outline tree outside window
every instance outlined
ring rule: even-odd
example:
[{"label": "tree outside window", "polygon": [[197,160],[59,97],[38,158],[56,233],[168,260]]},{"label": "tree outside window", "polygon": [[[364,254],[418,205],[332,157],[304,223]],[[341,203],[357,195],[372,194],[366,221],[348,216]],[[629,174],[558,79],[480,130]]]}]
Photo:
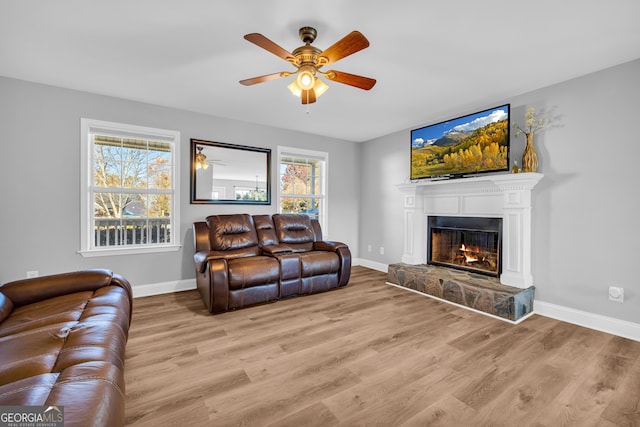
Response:
[{"label": "tree outside window", "polygon": [[325,184],[325,160],[320,159],[316,156],[308,157],[301,155],[281,154],[279,164],[279,191],[280,213],[288,213],[305,214],[322,222],[324,205],[326,199]]}]

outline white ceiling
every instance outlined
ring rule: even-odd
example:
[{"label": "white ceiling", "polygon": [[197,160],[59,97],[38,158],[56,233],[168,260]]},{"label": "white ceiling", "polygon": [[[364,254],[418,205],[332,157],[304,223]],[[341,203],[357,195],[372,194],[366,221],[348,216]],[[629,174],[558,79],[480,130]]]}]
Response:
[{"label": "white ceiling", "polygon": [[[462,0],[435,1],[417,0],[330,0],[307,2],[288,0],[120,0],[98,1],[76,0],[0,0],[0,75],[26,80],[353,141],[365,141],[400,130],[429,124],[433,119],[465,114],[506,100],[515,95],[640,58],[640,0],[542,0],[530,1]],[[290,64],[243,39],[246,33],[259,32],[289,51],[301,45],[297,29],[311,25],[319,31],[314,45],[324,50],[352,30],[359,30],[370,40],[370,47],[330,66],[334,69],[377,79],[377,84],[370,92],[336,83],[308,109],[285,88],[292,77],[246,87],[239,84],[238,80],[293,69]]]}]

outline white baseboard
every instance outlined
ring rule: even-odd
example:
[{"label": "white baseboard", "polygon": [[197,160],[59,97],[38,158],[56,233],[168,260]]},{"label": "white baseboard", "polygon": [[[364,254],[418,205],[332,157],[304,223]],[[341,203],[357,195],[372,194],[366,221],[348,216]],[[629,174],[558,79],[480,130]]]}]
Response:
[{"label": "white baseboard", "polygon": [[585,327],[603,332],[638,341],[640,341],[640,324],[587,312],[553,304],[538,300],[534,300],[534,312],[537,314]]},{"label": "white baseboard", "polygon": [[166,282],[136,286],[132,287],[134,298],[150,296],[196,289],[196,280],[195,279],[186,279]]},{"label": "white baseboard", "polygon": [[388,273],[388,265],[386,264],[359,258],[354,258],[352,261],[352,266],[361,266],[376,270],[384,273]]}]

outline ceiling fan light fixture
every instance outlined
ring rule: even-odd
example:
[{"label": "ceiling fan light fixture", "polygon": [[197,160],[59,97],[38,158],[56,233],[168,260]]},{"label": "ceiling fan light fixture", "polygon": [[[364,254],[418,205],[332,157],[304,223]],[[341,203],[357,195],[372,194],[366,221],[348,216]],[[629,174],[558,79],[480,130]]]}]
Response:
[{"label": "ceiling fan light fixture", "polygon": [[324,93],[329,89],[329,86],[322,81],[321,79],[317,78],[316,77],[316,81],[314,85],[314,89],[316,96],[316,98],[320,96]]},{"label": "ceiling fan light fixture", "polygon": [[203,147],[198,147],[197,146],[198,152],[195,156],[195,165],[196,169],[204,169],[206,170],[209,166],[209,165],[206,161],[206,155],[202,153],[202,151]]},{"label": "ceiling fan light fixture", "polygon": [[[326,92],[330,87],[320,79],[315,77],[315,81],[313,87],[316,97],[316,98],[320,96]],[[287,86],[291,93],[298,98],[302,97],[303,90],[309,90],[307,89],[303,89],[298,83],[297,79]]]},{"label": "ceiling fan light fixture", "polygon": [[299,75],[296,79],[298,86],[303,90],[308,90],[314,87],[316,79],[314,75],[313,70],[307,68],[300,71]]},{"label": "ceiling fan light fixture", "polygon": [[287,86],[287,87],[294,96],[299,97],[300,97],[302,93],[302,89],[298,86],[297,81],[298,80],[294,80],[292,83]]},{"label": "ceiling fan light fixture", "polygon": [[287,86],[287,89],[294,95],[292,96],[297,96],[299,99],[301,94],[302,96],[302,90],[296,81],[295,79],[294,81],[292,81],[290,85]]}]

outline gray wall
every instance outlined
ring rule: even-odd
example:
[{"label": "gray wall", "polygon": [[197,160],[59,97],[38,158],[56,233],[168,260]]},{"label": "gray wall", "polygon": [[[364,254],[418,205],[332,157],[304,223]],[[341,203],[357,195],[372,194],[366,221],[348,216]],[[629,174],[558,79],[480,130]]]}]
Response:
[{"label": "gray wall", "polygon": [[[635,126],[640,115],[640,59],[632,62],[528,93],[474,107],[462,106],[460,110],[444,112],[438,117],[425,117],[424,123],[415,123],[417,127],[504,103],[511,103],[512,119],[522,124],[526,109],[530,106],[549,113],[550,127],[535,137],[540,161],[539,171],[545,175],[534,191],[534,211],[533,272],[537,300],[633,322],[640,323],[640,288],[638,250],[640,239],[640,190],[636,179],[640,154],[640,143]],[[402,197],[395,186],[409,178],[409,129],[364,143],[362,155],[360,245],[362,257],[385,264],[399,262],[402,254]],[[625,291],[625,303],[608,301],[609,285],[623,286]],[[523,136],[516,139],[512,137],[512,156],[520,160],[524,145]],[[378,246],[385,246],[385,255],[379,255]],[[368,244],[373,246],[372,252],[368,252]]]},{"label": "gray wall", "polygon": [[[210,214],[245,212],[255,214],[275,212],[276,167],[272,168],[272,206],[194,205],[189,204],[189,139],[193,138],[270,148],[275,163],[278,145],[325,151],[329,153],[329,208],[327,237],[348,243],[354,255],[358,255],[359,179],[359,156],[361,145],[344,141],[262,126],[189,112],[0,77],[0,235],[0,283],[23,278],[28,270],[37,270],[41,275],[88,268],[108,268],[127,277],[134,286],[182,280],[195,277],[192,259],[193,252],[192,223]],[[82,117],[181,131],[180,151],[181,231],[182,250],[178,252],[85,258],[78,254],[80,237],[80,121]]]},{"label": "gray wall", "polygon": [[[106,267],[127,276],[134,286],[193,278],[191,223],[213,213],[273,213],[276,205],[262,207],[189,205],[188,141],[190,137],[272,148],[282,145],[330,152],[329,237],[349,244],[355,256],[383,264],[398,262],[402,254],[402,198],[395,185],[408,180],[409,129],[361,144],[357,144],[108,97],[0,78],[0,228],[0,282],[23,278],[27,269],[46,274],[85,268]],[[634,124],[640,114],[640,60],[525,94],[480,105],[468,105],[462,100],[458,111],[443,111],[439,117],[426,117],[417,127],[510,101],[514,120],[522,119],[528,105],[551,112],[552,126],[537,136],[536,143],[540,158],[540,172],[546,175],[534,192],[534,282],[539,300],[602,315],[640,323],[640,286],[636,257],[640,228],[638,218],[640,192],[634,179],[640,152]],[[181,131],[181,218],[183,250],[176,253],[85,258],[76,253],[79,248],[79,140],[79,121],[81,117],[177,130]],[[624,286],[626,300],[623,304],[607,301],[608,285]],[[520,159],[524,144],[522,138],[512,140],[512,156]]]}]

